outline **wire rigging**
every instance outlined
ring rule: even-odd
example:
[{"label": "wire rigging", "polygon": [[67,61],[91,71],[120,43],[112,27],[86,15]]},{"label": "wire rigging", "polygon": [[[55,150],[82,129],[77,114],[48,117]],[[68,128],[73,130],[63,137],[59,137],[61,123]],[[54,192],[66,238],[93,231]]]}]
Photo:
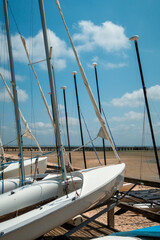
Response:
[{"label": "wire rigging", "polygon": [[81,114],[82,117],[87,131],[90,139],[91,141],[91,143],[96,155],[100,165],[102,166],[102,164],[99,158],[95,147],[92,141],[92,139],[88,128],[85,120],[83,115],[81,111],[80,110]]},{"label": "wire rigging", "polygon": [[118,151],[118,150],[115,143],[112,133],[110,129],[109,124],[105,115],[103,108],[102,107],[102,112],[105,119],[106,124],[108,128],[111,138],[113,143],[118,156],[119,156],[120,159],[120,157]]},{"label": "wire rigging", "polygon": [[13,12],[9,3],[9,0],[8,2],[8,8],[9,8],[13,19],[17,29],[18,33],[21,35],[18,25],[14,16]]},{"label": "wire rigging", "polygon": [[[145,109],[146,109],[144,105],[144,113],[143,122],[142,135],[142,148],[144,146],[145,140],[145,133],[144,135],[145,131]],[[142,159],[143,161],[142,156],[144,154],[141,154],[140,168],[140,180],[142,177]]]}]

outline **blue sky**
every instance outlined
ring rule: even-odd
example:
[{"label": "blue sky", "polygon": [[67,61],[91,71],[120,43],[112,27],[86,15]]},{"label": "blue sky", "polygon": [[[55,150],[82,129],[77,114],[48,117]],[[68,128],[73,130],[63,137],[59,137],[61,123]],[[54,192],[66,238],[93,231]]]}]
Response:
[{"label": "blue sky", "polygon": [[[156,0],[137,0],[133,1],[117,0],[75,0],[60,0],[61,7],[69,30],[96,100],[97,102],[97,96],[94,71],[92,63],[97,61],[97,68],[99,83],[101,102],[116,144],[119,146],[127,145],[132,146],[142,146],[142,138],[144,145],[152,145],[147,116],[145,118],[145,128],[144,139],[142,133],[144,117],[144,102],[140,77],[134,44],[128,40],[132,35],[140,35],[138,42],[144,77],[148,94],[149,102],[156,138],[157,145],[159,145],[160,121],[159,113],[160,95],[160,69],[159,65],[160,47],[159,43],[160,1]],[[19,106],[33,133],[41,145],[50,145],[54,144],[54,140],[53,129],[42,99],[40,95],[36,80],[28,64],[26,56],[14,21],[10,9],[11,8],[19,30],[24,37],[32,60],[34,62],[45,58],[38,2],[37,0],[20,1],[16,0],[13,1],[9,0],[9,14],[15,70],[19,99]],[[71,145],[80,145],[80,138],[74,85],[72,71],[77,71],[77,81],[81,111],[85,119],[92,138],[96,137],[100,127],[79,73],[78,66],[73,55],[70,43],[60,16],[55,1],[44,0],[46,19],[50,44],[53,48],[52,61],[54,68],[58,103],[61,123],[61,127],[64,145],[67,145],[65,125],[63,96],[61,86],[67,86],[66,95],[69,122],[69,126]],[[5,144],[15,139],[15,127],[13,110],[13,106],[7,94],[2,81],[0,81],[0,93],[1,117],[0,126],[2,139]],[[9,67],[4,29],[4,21],[2,4],[2,0],[0,3],[1,14],[0,23],[0,71],[6,79],[8,85],[10,86]],[[44,62],[39,64],[35,64],[34,67],[49,105],[50,107],[49,82],[47,72],[46,63]],[[85,143],[90,141],[82,119]],[[101,145],[101,140],[96,140],[95,145]],[[32,143],[24,138],[24,144]],[[24,131],[23,124],[21,129]]]}]

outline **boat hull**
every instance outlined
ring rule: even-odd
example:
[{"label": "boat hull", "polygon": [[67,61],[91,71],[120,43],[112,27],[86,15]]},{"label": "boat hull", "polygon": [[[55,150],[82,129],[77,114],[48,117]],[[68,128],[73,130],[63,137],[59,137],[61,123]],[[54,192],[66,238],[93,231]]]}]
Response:
[{"label": "boat hull", "polygon": [[[21,183],[20,178],[18,177],[14,177],[16,178],[10,178],[2,180],[0,180],[0,195],[12,190],[14,190],[20,187]],[[36,178],[35,181],[34,181],[33,177],[34,177],[33,173],[32,175],[28,175],[26,176],[25,174],[25,178],[24,185],[26,185],[31,184],[36,181],[41,181],[39,180],[45,179],[45,177],[49,174],[47,173],[42,173],[40,174],[36,174]]]},{"label": "boat hull", "polygon": [[117,190],[121,188],[123,184],[124,176],[125,164],[119,164],[115,166],[103,167],[95,169],[90,169],[79,172],[79,176],[81,176],[83,183],[82,189],[78,190],[78,195],[74,192],[62,197],[43,206],[39,208],[17,217],[13,219],[7,221],[0,224],[0,229],[1,239],[10,239],[8,240],[17,239],[21,239],[25,240],[30,239],[35,239],[49,231],[54,228],[66,222],[75,216],[83,212],[92,206],[102,201],[110,198]]},{"label": "boat hull", "polygon": [[[3,177],[4,179],[9,178],[13,178],[19,176],[19,163],[17,162],[13,162],[9,164],[8,165],[3,171],[0,171],[0,177],[2,174],[3,172]],[[34,174],[36,162],[36,158],[32,158],[34,159],[28,159],[24,160],[25,175],[30,175],[32,169],[32,174]],[[38,172],[40,173],[44,173],[46,171],[47,165],[47,157],[39,157],[38,160]]]}]

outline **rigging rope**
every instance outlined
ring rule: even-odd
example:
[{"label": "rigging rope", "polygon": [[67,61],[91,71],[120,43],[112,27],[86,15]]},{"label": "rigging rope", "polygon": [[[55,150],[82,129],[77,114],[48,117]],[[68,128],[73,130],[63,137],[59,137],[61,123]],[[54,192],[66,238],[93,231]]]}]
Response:
[{"label": "rigging rope", "polygon": [[[18,107],[18,111],[21,118],[25,127],[25,133],[24,131],[23,136],[30,138],[32,138],[34,140],[38,147],[40,152],[42,152],[42,151],[36,139],[32,133],[28,125],[28,124],[19,108]],[[2,79],[9,94],[12,101],[14,101],[14,99],[13,95],[10,90],[6,83],[4,78],[3,77],[1,73],[0,72],[0,76]]]},{"label": "rigging rope", "polygon": [[[47,111],[49,116],[54,129],[55,135],[55,142],[57,150],[57,157],[58,155],[58,149],[57,142],[56,131],[56,127],[55,122],[50,112],[46,99],[43,92],[40,84],[36,73],[33,67],[33,65],[30,59],[26,44],[25,40],[21,34],[20,37],[22,41],[27,57],[29,62],[29,64],[31,67],[37,81],[38,86],[43,100]],[[59,164],[59,158],[57,158],[58,162],[58,166]],[[54,75],[54,72],[53,73]]]},{"label": "rigging rope", "polygon": [[[52,124],[55,129],[55,125],[49,109],[46,99],[44,95],[41,87],[36,73],[34,69],[31,61],[29,55],[26,44],[25,39],[21,36],[23,35],[20,35],[25,51],[29,62],[33,72],[37,81],[40,92],[45,105],[49,116]],[[55,131],[56,133],[56,130]]]},{"label": "rigging rope", "polygon": [[55,0],[57,6],[63,22],[67,33],[73,50],[78,66],[83,80],[85,86],[89,96],[98,119],[101,125],[101,129],[105,138],[108,139],[116,156],[119,163],[121,162],[121,161],[113,143],[112,140],[111,140],[106,128],[105,123],[101,115],[98,107],[96,103],[92,92],[90,87],[86,76],[82,66],[76,50],[74,46],[73,42],[66,24],[65,21],[60,5],[58,0]]},{"label": "rigging rope", "polygon": [[17,141],[17,138],[15,138],[15,139],[11,141],[4,144],[3,143],[3,147],[10,144],[11,143]]},{"label": "rigging rope", "polygon": [[[146,108],[144,105],[144,116],[143,121],[142,136],[142,150],[144,146],[145,144],[145,121],[146,115],[145,117],[146,113]],[[142,169],[143,157],[143,151],[142,151],[140,165],[140,179],[142,179],[142,175],[143,171]],[[150,170],[150,173],[151,171],[154,175],[158,172],[156,171],[154,171],[149,162],[149,160],[146,160],[147,165]],[[150,159],[151,161],[153,160],[151,159]],[[155,161],[155,158],[154,159]]]},{"label": "rigging rope", "polygon": [[11,14],[13,18],[15,24],[18,32],[20,35],[20,29],[19,31],[18,25],[14,16],[13,12],[9,3],[9,1],[7,2],[8,4],[8,6],[11,12]]},{"label": "rigging rope", "polygon": [[102,107],[102,112],[104,116],[106,124],[108,128],[112,141],[115,147],[115,149],[117,153],[117,154],[119,157],[120,158],[116,145],[111,131],[106,117],[104,111]]},{"label": "rigging rope", "polygon": [[[32,133],[28,125],[28,124],[24,118],[19,108],[19,113],[22,120],[24,124],[26,129],[23,135],[23,136],[33,139],[37,145],[37,148],[38,146],[40,152],[42,152],[42,151],[36,139]],[[10,10],[13,20],[16,26],[17,30],[19,34],[20,35],[21,35],[20,32],[18,25],[14,16],[13,12],[9,3],[8,1],[8,6]],[[1,73],[0,75],[5,85],[12,100],[13,102],[13,96],[4,79]]]},{"label": "rigging rope", "polygon": [[[81,115],[83,119],[85,126],[89,136],[90,140],[92,140],[90,133],[85,120],[83,115],[81,111]],[[102,164],[98,156],[97,152],[93,143],[92,141],[91,143],[93,148],[98,160],[99,164],[102,166]]]},{"label": "rigging rope", "polygon": [[88,145],[94,141],[98,138],[98,136],[96,137],[87,143],[69,152],[71,153],[77,151],[82,148]]},{"label": "rigging rope", "polygon": [[[145,136],[144,138],[145,129],[145,111],[146,109],[144,105],[144,115],[143,122],[142,135],[142,148],[144,145]],[[142,153],[141,155],[140,168],[140,180],[142,177]]]}]

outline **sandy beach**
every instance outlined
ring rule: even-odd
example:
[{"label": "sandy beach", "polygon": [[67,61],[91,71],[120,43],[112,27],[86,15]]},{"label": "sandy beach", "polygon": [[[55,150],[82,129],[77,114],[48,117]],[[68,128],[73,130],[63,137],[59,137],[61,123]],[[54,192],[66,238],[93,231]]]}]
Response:
[{"label": "sandy beach", "polygon": [[[120,151],[119,153],[122,163],[123,161],[126,165],[126,169],[125,176],[127,177],[138,178],[147,180],[158,181],[158,174],[157,167],[154,155],[154,152],[150,150],[146,151],[136,151],[132,150],[134,151]],[[72,152],[71,154],[72,164],[73,168],[78,168],[83,169],[84,167],[84,163],[82,150],[78,152]],[[86,159],[87,168],[94,167],[99,165],[99,162],[96,156],[95,152],[90,151],[85,151]],[[106,160],[107,164],[116,164],[117,160],[114,155],[112,151],[107,151],[106,154]],[[48,154],[48,163],[53,164],[57,164],[57,159],[54,154],[50,154],[49,156]],[[104,161],[103,152],[99,152],[98,150],[97,154],[102,165],[104,165]],[[66,152],[65,159],[67,165],[69,159],[68,155]]]}]

